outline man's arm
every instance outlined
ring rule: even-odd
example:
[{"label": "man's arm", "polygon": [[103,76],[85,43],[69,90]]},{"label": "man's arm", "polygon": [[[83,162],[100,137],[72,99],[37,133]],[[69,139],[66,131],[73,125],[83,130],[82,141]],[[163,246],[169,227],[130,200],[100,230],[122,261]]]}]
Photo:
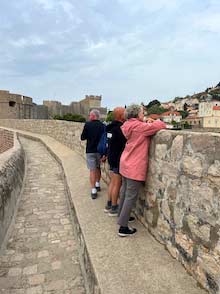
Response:
[{"label": "man's arm", "polygon": [[81,136],[81,140],[87,140],[87,124],[85,123]]}]

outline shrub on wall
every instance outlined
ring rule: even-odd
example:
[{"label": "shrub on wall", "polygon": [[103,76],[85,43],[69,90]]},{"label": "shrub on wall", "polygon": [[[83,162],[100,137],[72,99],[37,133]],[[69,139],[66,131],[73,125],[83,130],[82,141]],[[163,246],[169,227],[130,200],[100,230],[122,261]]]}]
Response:
[{"label": "shrub on wall", "polygon": [[68,113],[62,116],[58,115],[56,115],[54,116],[53,119],[58,120],[72,121],[77,122],[85,122],[86,120],[83,116],[79,114],[74,114]]}]

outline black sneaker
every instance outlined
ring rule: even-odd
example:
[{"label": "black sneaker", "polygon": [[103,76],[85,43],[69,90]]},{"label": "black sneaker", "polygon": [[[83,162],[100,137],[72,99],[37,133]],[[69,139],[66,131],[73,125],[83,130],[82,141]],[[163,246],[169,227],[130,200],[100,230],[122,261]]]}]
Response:
[{"label": "black sneaker", "polygon": [[135,221],[135,217],[131,217],[133,216],[130,217],[128,222],[131,223]]},{"label": "black sneaker", "polygon": [[125,237],[135,234],[137,231],[135,228],[123,227],[121,226],[119,229],[118,235],[121,237]]},{"label": "black sneaker", "polygon": [[111,211],[111,206],[106,205],[104,209],[105,214],[106,213],[110,213],[108,212]]},{"label": "black sneaker", "polygon": [[107,213],[111,210],[112,206],[111,202],[112,201],[108,200],[104,209],[104,212]]},{"label": "black sneaker", "polygon": [[99,193],[101,191],[101,187],[99,186],[100,187],[96,187],[96,189]]},{"label": "black sneaker", "polygon": [[91,197],[92,199],[96,199],[97,197],[97,193],[91,193]]}]

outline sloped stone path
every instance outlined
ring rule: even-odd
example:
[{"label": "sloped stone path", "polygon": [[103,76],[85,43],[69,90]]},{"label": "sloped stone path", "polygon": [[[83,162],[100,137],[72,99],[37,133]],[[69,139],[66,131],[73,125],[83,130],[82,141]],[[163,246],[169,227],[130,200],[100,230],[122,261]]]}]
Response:
[{"label": "sloped stone path", "polygon": [[47,150],[41,143],[27,139],[21,138],[21,142],[24,148],[27,158],[27,172],[23,194],[19,203],[19,207],[13,228],[5,250],[0,257],[0,293],[9,294],[43,294],[47,293],[60,294],[84,294],[85,290],[78,257],[77,243],[73,233],[73,229],[69,212],[62,173],[59,165]]}]

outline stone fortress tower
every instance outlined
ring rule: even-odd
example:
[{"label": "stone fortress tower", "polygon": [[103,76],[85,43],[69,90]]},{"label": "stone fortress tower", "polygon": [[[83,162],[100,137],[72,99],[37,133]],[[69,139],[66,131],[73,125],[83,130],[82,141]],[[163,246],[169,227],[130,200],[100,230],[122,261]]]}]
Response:
[{"label": "stone fortress tower", "polygon": [[49,115],[51,118],[56,115],[58,115],[62,116],[68,113],[76,114],[80,114],[86,118],[86,120],[91,109],[95,108],[99,110],[101,114],[101,118],[104,119],[106,116],[107,112],[107,108],[101,107],[101,104],[102,96],[86,95],[85,98],[77,102],[72,102],[68,105],[62,105],[60,102],[56,101],[47,100],[43,101],[43,105],[47,106],[48,107]]},{"label": "stone fortress tower", "polygon": [[48,117],[48,109],[44,106],[33,103],[32,98],[18,94],[14,94],[4,90],[0,90],[0,119],[47,119]]},{"label": "stone fortress tower", "polygon": [[19,119],[32,118],[33,116],[33,105],[32,98],[30,97],[10,93],[9,91],[0,90],[0,118]]}]

